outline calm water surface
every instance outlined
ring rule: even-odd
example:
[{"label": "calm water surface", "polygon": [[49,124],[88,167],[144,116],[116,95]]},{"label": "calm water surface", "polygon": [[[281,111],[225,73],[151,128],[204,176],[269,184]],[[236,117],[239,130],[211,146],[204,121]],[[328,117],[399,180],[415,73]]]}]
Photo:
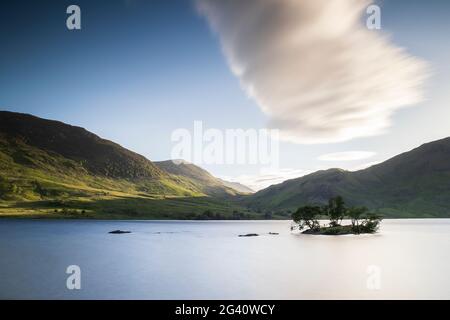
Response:
[{"label": "calm water surface", "polygon": [[[321,236],[301,235],[289,232],[290,221],[188,222],[126,221],[55,221],[33,220],[0,220],[0,298],[113,299],[354,299],[450,299],[450,219],[429,220],[384,220],[379,234],[355,236]],[[66,285],[66,267],[77,264],[81,269],[81,290],[67,290]],[[132,230],[131,234],[114,235],[107,232],[115,229]],[[239,238],[238,234],[259,233],[259,237]],[[280,235],[268,235],[276,231]]]}]

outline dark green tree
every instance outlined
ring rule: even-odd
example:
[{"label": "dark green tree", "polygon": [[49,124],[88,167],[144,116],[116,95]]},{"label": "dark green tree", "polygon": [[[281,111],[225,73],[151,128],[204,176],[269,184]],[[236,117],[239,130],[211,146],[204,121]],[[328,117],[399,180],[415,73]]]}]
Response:
[{"label": "dark green tree", "polygon": [[348,209],[347,210],[347,215],[351,220],[353,233],[354,232],[359,234],[361,232],[360,229],[360,221],[362,217],[368,213],[368,209],[365,207],[352,207]]},{"label": "dark green tree", "polygon": [[370,233],[374,233],[377,231],[382,220],[382,217],[373,213],[368,213],[364,220],[362,221],[360,229],[361,229],[361,232]]},{"label": "dark green tree", "polygon": [[293,213],[292,217],[295,223],[297,223],[299,227],[299,230],[302,230],[306,226],[311,230],[318,230],[320,229],[320,225],[317,219],[317,218],[321,213],[322,215],[322,211],[321,207],[317,206],[303,206],[305,207],[301,207],[294,213]]},{"label": "dark green tree", "polygon": [[325,209],[330,221],[330,226],[339,226],[346,213],[347,209],[345,205],[345,203],[342,197],[341,196],[337,196],[330,199],[329,200],[328,205]]},{"label": "dark green tree", "polygon": [[[342,197],[338,196],[329,200],[328,204],[321,207],[319,206],[309,205],[301,207],[294,213],[292,215],[295,225],[291,226],[291,230],[297,229],[301,230],[307,227],[314,233],[325,234],[346,234],[351,233],[355,234],[366,233],[375,233],[378,229],[382,218],[378,215],[369,212],[368,208],[364,207],[353,207],[347,208]],[[321,227],[318,220],[319,216],[328,215],[330,222],[328,227]],[[351,225],[341,226],[341,223],[345,216],[351,219]]]},{"label": "dark green tree", "polygon": [[273,217],[271,212],[270,211],[266,211],[264,217],[264,219],[269,220],[273,219],[271,218]]}]

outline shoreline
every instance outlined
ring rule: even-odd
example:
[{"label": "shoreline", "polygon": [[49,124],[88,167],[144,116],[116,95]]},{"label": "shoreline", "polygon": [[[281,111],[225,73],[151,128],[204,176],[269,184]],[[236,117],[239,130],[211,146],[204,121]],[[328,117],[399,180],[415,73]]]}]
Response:
[{"label": "shoreline", "polygon": [[[74,217],[56,216],[27,214],[7,215],[0,213],[0,221],[3,220],[74,220],[97,221],[163,221],[161,222],[170,221],[175,221],[210,222],[228,222],[243,222],[260,221],[258,222],[267,221],[267,222],[274,221],[293,221],[292,218],[286,219],[281,219],[277,218],[273,219],[202,219],[190,219],[168,218],[166,219],[162,218],[122,217],[114,218],[110,216],[100,217]],[[393,217],[383,218],[383,222],[385,220],[443,220],[450,219],[450,215],[449,217]],[[300,233],[309,234],[321,234],[312,232],[308,233],[309,229]]]}]

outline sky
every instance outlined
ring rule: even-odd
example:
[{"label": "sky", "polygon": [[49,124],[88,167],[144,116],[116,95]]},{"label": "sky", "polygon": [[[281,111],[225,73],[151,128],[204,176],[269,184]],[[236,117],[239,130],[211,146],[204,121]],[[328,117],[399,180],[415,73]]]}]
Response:
[{"label": "sky", "polygon": [[[357,170],[382,161],[427,142],[450,136],[449,118],[450,74],[448,33],[450,29],[450,1],[385,0],[372,2],[381,8],[381,30],[370,30],[365,26],[366,8],[372,3],[362,0],[250,0],[246,1],[188,0],[28,1],[1,1],[0,10],[0,109],[26,113],[79,126],[141,154],[153,161],[172,159],[174,144],[172,134],[182,127],[193,133],[195,121],[201,121],[204,129],[212,128],[222,132],[227,129],[257,130],[266,128],[278,130],[277,166],[268,169],[265,165],[248,163],[214,164],[194,161],[216,176],[246,184],[257,189],[318,170],[337,167],[349,170]],[[68,30],[66,7],[75,3],[81,8],[81,30]]]}]

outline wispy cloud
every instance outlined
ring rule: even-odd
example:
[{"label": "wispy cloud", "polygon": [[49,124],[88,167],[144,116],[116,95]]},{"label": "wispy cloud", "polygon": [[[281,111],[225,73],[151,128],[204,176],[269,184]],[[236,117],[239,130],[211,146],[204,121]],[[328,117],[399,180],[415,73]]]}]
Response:
[{"label": "wispy cloud", "polygon": [[397,109],[416,104],[423,99],[422,88],[428,69],[425,62],[409,54],[403,49],[394,45],[388,36],[378,31],[368,30],[363,22],[365,10],[371,1],[366,0],[197,0],[199,11],[206,16],[212,27],[218,34],[226,57],[233,72],[240,80],[242,87],[256,102],[269,119],[269,127],[280,129],[280,138],[299,143],[321,143],[345,141],[354,138],[381,134],[389,127],[392,115]]},{"label": "wispy cloud", "polygon": [[347,151],[345,152],[341,152],[325,154],[318,157],[318,160],[325,161],[352,161],[370,158],[376,154],[375,152],[365,151]]},{"label": "wispy cloud", "polygon": [[277,170],[271,171],[267,171],[260,174],[254,175],[242,175],[235,177],[220,177],[225,180],[234,182],[238,182],[249,187],[253,190],[258,191],[263,189],[271,185],[281,183],[287,180],[297,178],[303,176],[312,172],[312,170],[294,169],[288,168]]},{"label": "wispy cloud", "polygon": [[374,161],[366,163],[365,163],[355,167],[349,170],[352,171],[356,171],[365,169],[370,167],[381,163],[383,161]]}]

